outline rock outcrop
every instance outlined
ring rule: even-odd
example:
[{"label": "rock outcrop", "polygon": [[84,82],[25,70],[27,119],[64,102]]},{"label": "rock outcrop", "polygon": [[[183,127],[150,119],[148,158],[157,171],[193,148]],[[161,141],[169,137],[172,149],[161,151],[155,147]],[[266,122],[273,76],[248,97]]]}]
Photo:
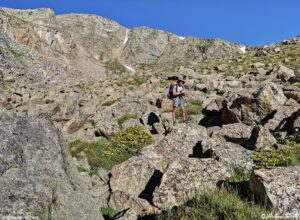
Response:
[{"label": "rock outcrop", "polygon": [[103,219],[99,211],[99,208],[89,193],[86,185],[84,185],[61,136],[50,120],[42,119],[31,119],[11,114],[1,110],[0,113],[0,153],[1,157],[0,164],[0,183],[1,211],[0,215],[2,219],[11,218],[28,218],[28,216],[39,219],[67,219],[71,220],[76,219],[94,219],[96,220]]}]

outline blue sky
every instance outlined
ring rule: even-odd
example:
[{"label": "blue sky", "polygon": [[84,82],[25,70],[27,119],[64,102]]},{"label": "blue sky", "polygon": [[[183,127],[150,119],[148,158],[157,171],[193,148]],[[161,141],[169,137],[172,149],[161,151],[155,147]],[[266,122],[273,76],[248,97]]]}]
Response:
[{"label": "blue sky", "polygon": [[0,0],[0,6],[13,8],[24,9],[43,7],[52,8],[56,14],[75,13],[82,13],[95,14],[110,18],[127,27],[132,28],[138,26],[146,26],[158,29],[169,31],[182,36],[191,36],[203,38],[219,38],[248,45],[264,45],[282,41],[300,34],[300,1],[298,0],[192,0]]}]

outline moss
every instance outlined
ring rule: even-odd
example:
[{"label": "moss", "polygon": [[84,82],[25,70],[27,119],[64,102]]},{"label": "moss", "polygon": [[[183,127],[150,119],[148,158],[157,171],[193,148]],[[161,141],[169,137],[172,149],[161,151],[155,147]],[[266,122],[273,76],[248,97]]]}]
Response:
[{"label": "moss", "polygon": [[105,65],[106,69],[110,71],[115,74],[120,74],[126,72],[126,68],[122,65],[118,59],[112,59],[105,63]]},{"label": "moss", "polygon": [[116,215],[117,217],[118,212],[115,210],[109,207],[103,207],[99,209],[101,210],[100,211],[104,218],[107,219],[115,219]]},{"label": "moss", "polygon": [[80,153],[84,152],[87,158],[88,162],[91,167],[90,174],[96,174],[100,167],[109,170],[114,166],[128,159],[132,156],[139,152],[144,147],[153,143],[153,139],[151,135],[146,132],[142,127],[138,126],[133,126],[125,129],[122,129],[117,133],[109,140],[103,140],[92,142],[86,142],[79,140],[70,143],[69,146],[72,156],[78,159],[82,159]]},{"label": "moss", "polygon": [[189,219],[198,220],[209,220],[216,219],[229,220],[233,219],[242,220],[254,220],[261,219],[261,215],[269,212],[268,210],[253,203],[250,203],[241,199],[236,192],[232,191],[227,191],[222,188],[220,189],[207,189],[200,195],[186,204],[184,207],[179,207],[158,217],[157,219],[172,220],[191,220]]},{"label": "moss", "polygon": [[138,117],[134,114],[126,114],[122,116],[117,119],[117,122],[120,127],[122,127],[122,124],[126,121],[131,119],[135,119]]},{"label": "moss", "polygon": [[266,167],[283,166],[292,166],[299,165],[300,163],[300,144],[299,144],[292,142],[288,142],[284,147],[283,145],[280,149],[276,149],[274,148],[270,149],[259,152],[255,152],[252,156],[252,158],[257,165],[260,166]]}]

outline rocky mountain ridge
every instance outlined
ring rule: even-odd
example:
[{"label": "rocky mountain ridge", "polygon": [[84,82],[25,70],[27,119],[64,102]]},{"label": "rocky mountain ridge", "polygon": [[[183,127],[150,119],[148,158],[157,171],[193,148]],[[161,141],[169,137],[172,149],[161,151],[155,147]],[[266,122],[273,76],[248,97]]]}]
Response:
[{"label": "rocky mountain ridge", "polygon": [[[0,195],[7,205],[1,208],[1,215],[15,214],[8,211],[14,206],[41,219],[103,219],[98,209],[105,207],[114,208],[120,215],[115,219],[136,219],[162,213],[176,207],[180,207],[207,188],[217,186],[232,176],[237,168],[241,168],[252,175],[248,186],[256,197],[267,200],[282,215],[296,215],[300,208],[299,197],[299,166],[273,167],[269,170],[258,169],[252,155],[267,150],[285,148],[286,139],[299,143],[300,89],[300,37],[269,46],[256,48],[214,39],[207,40],[188,37],[180,37],[164,31],[141,27],[130,30],[121,26],[115,22],[98,16],[73,14],[56,16],[51,9],[21,10],[1,8],[0,13],[0,135],[4,141],[0,143],[1,151],[1,179],[3,189]],[[96,141],[109,141],[121,131],[139,125],[154,141],[132,157],[108,170],[101,168],[95,173],[91,172],[91,160],[84,149],[71,159],[59,133],[69,143],[79,139],[88,143]],[[171,119],[170,102],[166,97],[169,85],[166,77],[176,75],[186,79],[188,122],[174,126]],[[277,176],[282,177],[288,171],[290,182],[283,180],[278,184]],[[5,188],[10,184],[14,186],[7,195]],[[24,186],[27,190],[19,190],[18,184]],[[37,163],[38,159],[45,163],[40,167]],[[28,208],[29,200],[34,202]],[[47,165],[53,161],[53,166]]]}]

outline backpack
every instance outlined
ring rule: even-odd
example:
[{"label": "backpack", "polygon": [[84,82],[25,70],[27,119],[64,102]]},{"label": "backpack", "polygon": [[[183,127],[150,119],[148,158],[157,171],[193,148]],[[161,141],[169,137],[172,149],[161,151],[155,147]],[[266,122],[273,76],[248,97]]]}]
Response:
[{"label": "backpack", "polygon": [[169,88],[169,90],[167,94],[167,97],[172,100],[175,98],[173,95],[174,86],[176,86],[176,92],[177,90],[177,85],[171,84]]}]

